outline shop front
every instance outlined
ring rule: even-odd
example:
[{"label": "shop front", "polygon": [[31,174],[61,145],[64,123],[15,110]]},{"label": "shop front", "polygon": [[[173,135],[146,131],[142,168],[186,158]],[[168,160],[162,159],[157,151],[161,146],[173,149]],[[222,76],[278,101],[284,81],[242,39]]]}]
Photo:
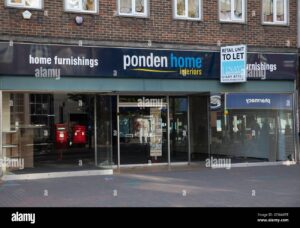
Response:
[{"label": "shop front", "polygon": [[[219,117],[212,120],[214,126],[217,126],[213,130],[212,154],[216,157],[229,157],[237,162],[242,161],[253,162],[268,161],[272,162],[279,161],[295,161],[296,144],[294,135],[296,126],[293,117],[295,113],[293,112],[295,103],[293,94],[263,93],[228,93],[223,95],[226,102],[224,112]],[[212,115],[216,116],[217,112],[212,112]]]},{"label": "shop front", "polygon": [[[208,114],[209,98],[208,94],[172,96],[166,95],[121,95],[89,93],[40,92],[2,91],[2,152],[4,157],[24,159],[25,168],[41,167],[48,168],[61,166],[66,168],[79,167],[101,167],[105,168],[123,165],[138,165],[163,164],[204,160],[208,155],[209,146],[208,141]],[[195,123],[191,127],[190,122]]]},{"label": "shop front", "polygon": [[220,52],[122,48],[19,44],[0,43],[0,61],[1,153],[2,157],[24,159],[24,168],[46,167],[50,170],[54,167],[96,167],[107,168],[131,165],[163,165],[204,161],[211,156],[232,158],[232,162],[267,161],[284,161],[297,159],[296,120],[297,100],[295,88],[297,54],[248,53],[248,81],[244,83],[224,84],[220,83]]}]

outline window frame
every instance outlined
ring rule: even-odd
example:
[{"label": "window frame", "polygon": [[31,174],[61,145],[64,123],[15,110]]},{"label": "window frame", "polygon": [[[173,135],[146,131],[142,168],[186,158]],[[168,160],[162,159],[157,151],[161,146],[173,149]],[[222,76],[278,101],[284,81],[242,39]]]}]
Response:
[{"label": "window frame", "polygon": [[[99,0],[94,0],[96,5],[95,7],[95,11],[80,10],[68,9],[67,6],[67,1],[69,0],[65,0],[63,1],[64,3],[64,7],[63,5],[64,12],[71,13],[89,14],[98,14],[99,12]],[[79,0],[79,4],[81,7],[82,9],[82,0]]]},{"label": "window frame", "polygon": [[218,10],[219,22],[222,23],[236,23],[243,24],[247,23],[247,0],[242,0],[242,18],[241,20],[233,19],[234,17],[234,0],[230,0],[231,7],[230,12],[230,20],[222,20],[221,17],[221,0],[218,0]]},{"label": "window frame", "polygon": [[150,4],[149,6],[150,2],[150,0],[142,0],[146,3],[144,4],[145,8],[144,13],[137,13],[135,10],[135,0],[131,0],[132,4],[132,9],[133,9],[132,13],[121,13],[120,10],[120,4],[121,6],[120,1],[122,0],[117,0],[117,15],[123,17],[131,17],[144,18],[148,18],[150,13],[149,11],[150,7],[149,8]]},{"label": "window frame", "polygon": [[174,0],[172,1],[173,5],[173,18],[177,20],[185,20],[198,21],[202,21],[203,19],[203,0],[198,0],[199,2],[199,18],[193,18],[188,16],[188,0],[183,0],[185,1],[185,5],[187,6],[185,10],[185,15],[183,16],[179,16],[177,13],[177,1],[179,0]]},{"label": "window frame", "polygon": [[[277,0],[275,0],[275,4],[273,4],[273,20],[272,22],[264,21],[264,12],[263,1],[265,0],[262,0],[261,5],[261,15],[262,25],[266,25],[281,26],[288,26],[289,24],[289,0],[284,0],[284,5],[285,9],[284,12],[284,16],[285,20],[283,22],[275,20],[277,16]],[[276,11],[276,15],[275,13]]]},{"label": "window frame", "polygon": [[5,3],[5,7],[10,8],[28,9],[35,10],[43,10],[44,8],[44,0],[36,0],[39,1],[40,3],[39,7],[34,7],[26,6],[25,4],[25,0],[22,0],[22,3],[11,3],[11,0],[5,0],[4,3]]}]

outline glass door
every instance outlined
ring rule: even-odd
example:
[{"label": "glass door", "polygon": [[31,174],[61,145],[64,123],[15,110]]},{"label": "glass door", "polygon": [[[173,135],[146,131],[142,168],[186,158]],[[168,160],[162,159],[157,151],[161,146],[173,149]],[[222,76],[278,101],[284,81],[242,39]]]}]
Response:
[{"label": "glass door", "polygon": [[120,160],[120,164],[137,164],[156,163],[167,162],[168,153],[167,140],[167,112],[166,99],[163,97],[131,97],[120,97],[119,106],[119,114]]},{"label": "glass door", "polygon": [[209,143],[210,137],[209,112],[209,96],[204,94],[202,95],[193,95],[189,97],[189,120],[190,130],[189,128],[190,136],[190,145],[191,161],[204,161],[209,157],[210,153],[210,141]]},{"label": "glass door", "polygon": [[170,125],[170,150],[171,162],[188,162],[188,101],[187,97],[170,97],[169,100]]},{"label": "glass door", "polygon": [[[267,110],[263,111],[258,111],[256,114],[256,123],[257,121],[259,127],[258,138],[258,151],[260,151],[256,157],[265,157],[270,161],[276,161],[276,155],[278,147],[278,133],[277,135],[278,124],[276,120],[276,112]],[[248,153],[247,157],[254,157],[254,155],[250,153],[251,154]],[[249,140],[250,136],[248,136],[247,140]],[[251,130],[252,134],[253,136],[253,130],[252,132]]]},{"label": "glass door", "polygon": [[112,109],[113,111],[112,99],[114,99],[110,96],[106,96],[98,95],[96,97],[96,114],[95,112],[96,119],[95,123],[96,133],[96,156],[95,160],[96,162],[96,166],[101,167],[107,168],[114,164],[113,163],[113,116]]},{"label": "glass door", "polygon": [[278,161],[295,160],[295,152],[294,154],[295,149],[294,134],[294,130],[293,125],[294,127],[293,118],[293,113],[290,111],[281,110],[283,111],[279,111],[278,120],[279,121],[278,126],[278,142],[277,159]]}]

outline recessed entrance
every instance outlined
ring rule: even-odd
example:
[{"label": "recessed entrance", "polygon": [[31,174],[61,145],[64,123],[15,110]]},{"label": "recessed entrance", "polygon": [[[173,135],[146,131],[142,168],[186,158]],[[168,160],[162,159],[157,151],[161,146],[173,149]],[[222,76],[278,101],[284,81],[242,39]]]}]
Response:
[{"label": "recessed entrance", "polygon": [[168,161],[168,152],[167,129],[167,108],[166,97],[134,97],[120,97],[119,108],[119,119],[120,163],[123,164],[139,164],[160,163]]}]

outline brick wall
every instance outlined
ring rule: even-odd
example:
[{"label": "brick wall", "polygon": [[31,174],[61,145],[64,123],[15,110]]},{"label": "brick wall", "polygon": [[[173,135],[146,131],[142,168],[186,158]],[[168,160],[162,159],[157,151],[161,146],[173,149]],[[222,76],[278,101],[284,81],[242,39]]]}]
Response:
[{"label": "brick wall", "polygon": [[[0,35],[25,36],[30,36],[52,38],[66,38],[99,41],[108,41],[147,42],[148,39],[158,43],[212,45],[216,45],[219,39],[224,44],[229,44],[244,43],[250,46],[263,47],[284,47],[289,39],[291,47],[297,47],[297,0],[289,0],[289,26],[267,26],[261,24],[261,0],[247,0],[247,24],[238,24],[220,23],[218,20],[218,0],[203,0],[203,21],[199,22],[191,21],[174,20],[172,14],[172,0],[151,0],[150,7],[150,18],[134,18],[114,16],[116,9],[116,0],[99,0],[99,13],[96,15],[90,15],[82,14],[84,21],[84,25],[78,26],[74,23],[74,17],[80,13],[67,13],[63,11],[63,0],[44,0],[44,10],[48,10],[48,16],[44,16],[44,11],[30,10],[33,14],[31,20],[24,20],[21,15],[24,9],[13,9],[4,7],[4,0],[0,0]],[[251,16],[254,9],[256,16]]]}]

